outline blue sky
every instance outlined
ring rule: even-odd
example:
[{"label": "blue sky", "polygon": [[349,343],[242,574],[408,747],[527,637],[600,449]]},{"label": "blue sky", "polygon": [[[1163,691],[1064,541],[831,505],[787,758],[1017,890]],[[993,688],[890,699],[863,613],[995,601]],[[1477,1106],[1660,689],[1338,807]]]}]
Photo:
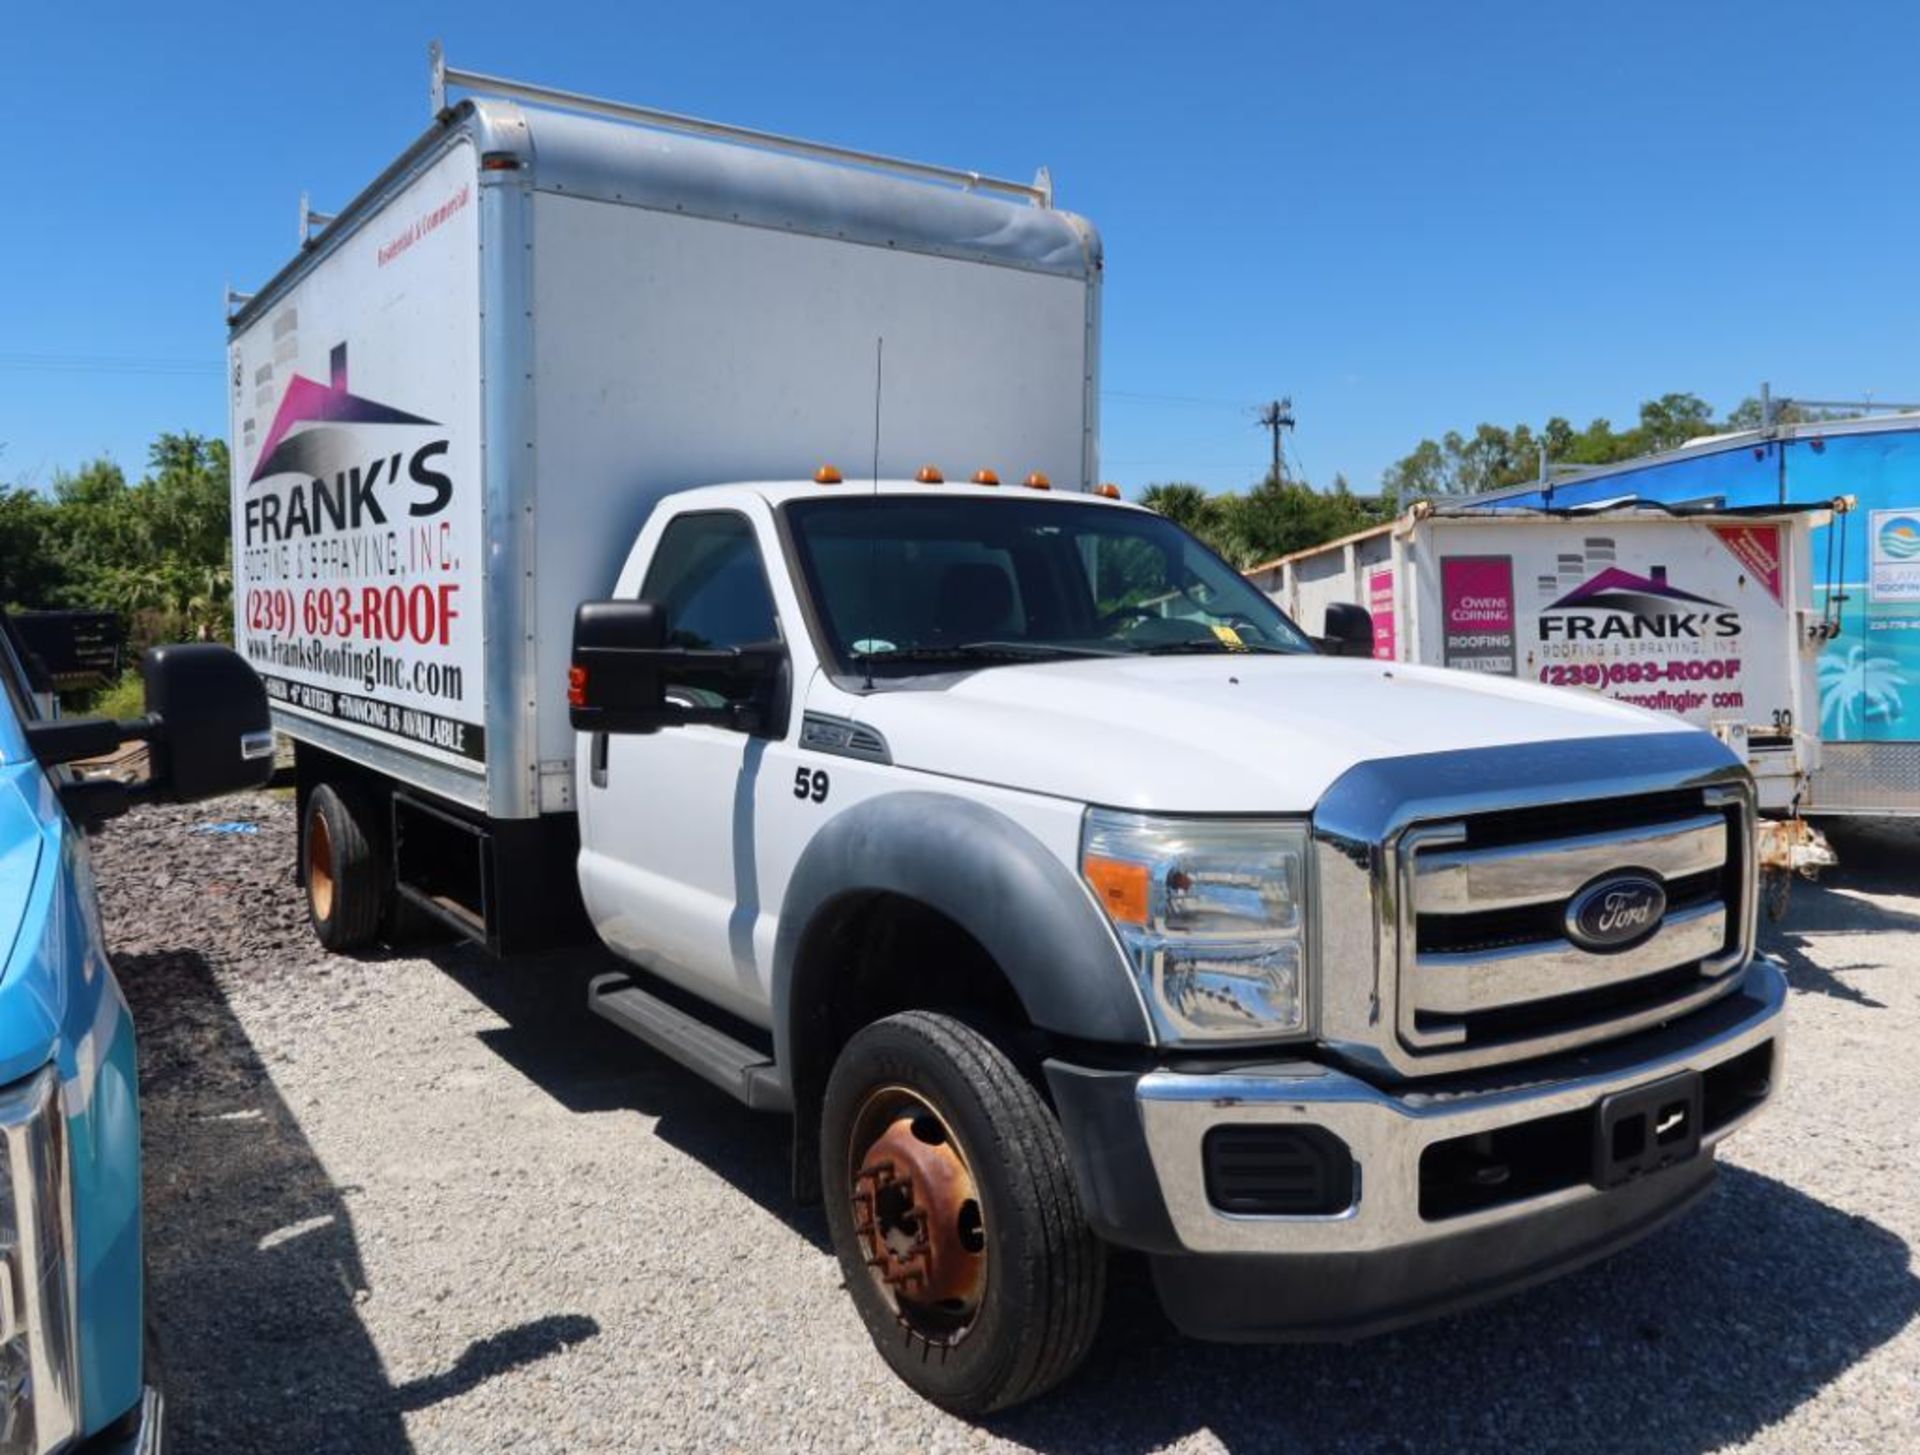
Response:
[{"label": "blue sky", "polygon": [[1093,217],[1107,242],[1102,472],[1130,488],[1175,477],[1238,489],[1264,470],[1267,448],[1251,406],[1290,393],[1299,420],[1290,455],[1318,483],[1343,470],[1362,489],[1421,437],[1481,420],[1630,418],[1645,395],[1691,388],[1725,410],[1765,378],[1789,394],[1912,399],[1920,389],[1917,189],[1900,163],[1920,121],[1920,7],[1747,4],[1059,4],[875,5],[466,3],[434,13],[392,3],[12,5],[0,44],[0,93],[10,171],[0,229],[0,481],[40,482],[103,452],[136,470],[160,429],[224,433],[222,286],[260,283],[292,252],[298,195],[337,206],[425,126],[425,42],[442,34],[455,64],[1022,178],[1050,164],[1064,205]]}]

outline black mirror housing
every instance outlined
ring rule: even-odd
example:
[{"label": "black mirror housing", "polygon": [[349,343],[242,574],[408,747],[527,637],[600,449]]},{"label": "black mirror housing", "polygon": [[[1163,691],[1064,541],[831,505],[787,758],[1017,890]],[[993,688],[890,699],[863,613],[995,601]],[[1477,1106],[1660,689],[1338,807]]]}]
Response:
[{"label": "black mirror housing", "polygon": [[1350,603],[1336,602],[1326,608],[1324,642],[1331,655],[1371,658],[1374,652],[1375,630],[1371,614],[1364,608]]},{"label": "black mirror housing", "polygon": [[147,796],[181,804],[267,784],[273,772],[274,744],[266,694],[259,677],[235,651],[222,645],[198,643],[150,647],[141,663],[147,706],[152,723],[149,738],[151,781]]},{"label": "black mirror housing", "polygon": [[[666,727],[708,724],[766,736],[784,731],[789,657],[784,644],[776,641],[724,648],[695,648],[667,644],[669,619],[659,603],[631,600],[583,603],[576,611],[568,690],[570,721],[576,732],[644,735]],[[696,706],[669,698],[669,682],[697,685],[727,699],[725,706]]]},{"label": "black mirror housing", "polygon": [[682,715],[666,702],[662,662],[667,636],[666,612],[659,605],[644,600],[585,602],[576,609],[568,687],[570,721],[576,732],[649,733]]}]

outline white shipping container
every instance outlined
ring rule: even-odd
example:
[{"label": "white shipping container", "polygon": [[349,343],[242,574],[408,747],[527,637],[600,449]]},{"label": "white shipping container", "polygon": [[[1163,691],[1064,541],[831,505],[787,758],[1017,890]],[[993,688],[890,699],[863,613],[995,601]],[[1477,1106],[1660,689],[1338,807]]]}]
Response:
[{"label": "white shipping container", "polygon": [[1824,626],[1812,606],[1808,534],[1826,515],[1813,511],[1676,515],[1649,509],[1566,513],[1416,510],[1374,530],[1256,567],[1248,575],[1309,631],[1320,631],[1330,604],[1364,606],[1373,616],[1375,657],[1515,677],[1599,694],[1674,716],[1713,732],[1744,754],[1757,779],[1762,811],[1785,814],[1805,805],[1819,760],[1816,660]]}]

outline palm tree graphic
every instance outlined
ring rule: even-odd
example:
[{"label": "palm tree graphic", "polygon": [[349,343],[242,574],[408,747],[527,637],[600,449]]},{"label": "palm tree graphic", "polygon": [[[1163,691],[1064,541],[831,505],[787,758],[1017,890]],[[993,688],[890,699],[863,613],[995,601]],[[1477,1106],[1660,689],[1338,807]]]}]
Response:
[{"label": "palm tree graphic", "polygon": [[1868,656],[1864,647],[1857,643],[1848,647],[1843,655],[1836,650],[1823,654],[1819,662],[1822,730],[1832,736],[1846,738],[1866,724],[1895,722],[1902,714],[1901,691],[1910,684],[1898,670],[1900,663],[1892,657]]}]

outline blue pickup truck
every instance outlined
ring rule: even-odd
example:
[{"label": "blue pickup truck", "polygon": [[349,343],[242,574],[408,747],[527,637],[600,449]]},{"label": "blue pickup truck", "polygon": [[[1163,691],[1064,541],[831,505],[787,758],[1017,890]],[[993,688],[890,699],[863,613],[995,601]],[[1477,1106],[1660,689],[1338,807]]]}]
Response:
[{"label": "blue pickup truck", "polygon": [[[226,647],[198,645],[152,649],[144,664],[148,714],[133,720],[60,719],[0,615],[0,1158],[0,1455],[118,1455],[162,1449],[163,1405],[144,1336],[140,1145],[135,1044],[128,1009],[110,967],[87,853],[86,834],[143,800],[185,801],[263,783],[272,771],[272,742],[264,693],[250,669]],[[152,777],[139,787],[77,776],[67,765],[136,739],[148,742]]]}]

